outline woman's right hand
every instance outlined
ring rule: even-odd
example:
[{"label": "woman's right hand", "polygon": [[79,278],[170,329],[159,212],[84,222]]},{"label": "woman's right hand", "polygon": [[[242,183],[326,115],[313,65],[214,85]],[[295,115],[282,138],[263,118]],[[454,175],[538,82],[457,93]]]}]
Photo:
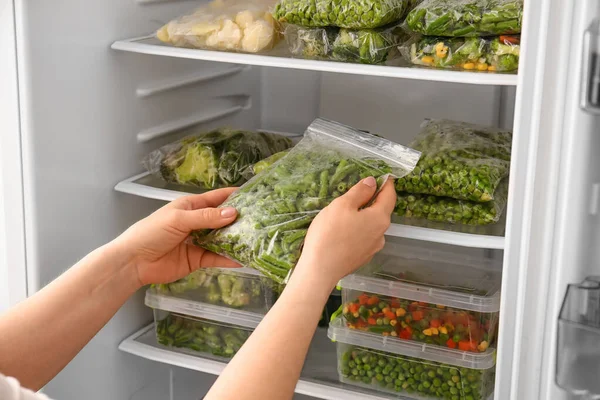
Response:
[{"label": "woman's right hand", "polygon": [[341,278],[351,273],[369,261],[375,253],[381,250],[385,243],[384,234],[391,222],[391,215],[394,209],[396,201],[396,195],[393,179],[388,180],[370,207],[363,208],[373,197],[377,188],[375,177],[367,177],[354,186],[344,195],[336,199],[319,213],[310,226],[304,245],[301,257],[295,272],[306,273],[324,282],[333,288]]}]

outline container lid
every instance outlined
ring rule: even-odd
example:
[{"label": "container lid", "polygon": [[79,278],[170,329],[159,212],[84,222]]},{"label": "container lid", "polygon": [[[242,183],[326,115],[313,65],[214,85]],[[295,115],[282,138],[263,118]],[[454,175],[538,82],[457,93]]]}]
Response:
[{"label": "container lid", "polygon": [[259,324],[264,315],[252,312],[234,309],[176,297],[166,294],[158,293],[155,288],[150,288],[146,291],[145,304],[153,309],[157,309],[194,317],[200,318],[253,329]]},{"label": "container lid", "polygon": [[479,312],[498,312],[500,308],[501,261],[487,258],[461,255],[456,253],[404,246],[392,243],[374,257],[372,261],[355,273],[342,279],[339,284],[343,289],[351,289],[410,300],[424,302]]},{"label": "container lid", "polygon": [[454,366],[480,370],[484,370],[494,367],[496,360],[496,354],[495,349],[488,348],[484,353],[475,353],[446,348],[412,341],[399,339],[392,336],[384,336],[354,329],[348,328],[344,316],[339,316],[329,324],[328,337],[333,341],[405,356],[443,363]]}]

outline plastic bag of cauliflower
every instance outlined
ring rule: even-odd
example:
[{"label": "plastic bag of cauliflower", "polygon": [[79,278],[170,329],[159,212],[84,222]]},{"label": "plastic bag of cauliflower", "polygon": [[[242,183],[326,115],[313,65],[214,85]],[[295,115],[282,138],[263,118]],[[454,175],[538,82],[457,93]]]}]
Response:
[{"label": "plastic bag of cauliflower", "polygon": [[191,14],[173,20],[159,29],[156,34],[157,38],[163,42],[182,47],[255,53],[271,49],[277,41],[279,29],[269,10],[274,6],[275,0],[252,0],[240,2],[235,0],[216,0],[204,5]]}]

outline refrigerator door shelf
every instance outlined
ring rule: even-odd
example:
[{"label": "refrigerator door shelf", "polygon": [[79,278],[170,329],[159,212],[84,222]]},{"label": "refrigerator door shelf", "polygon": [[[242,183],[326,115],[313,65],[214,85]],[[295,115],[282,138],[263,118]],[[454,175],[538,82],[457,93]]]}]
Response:
[{"label": "refrigerator door shelf", "polygon": [[310,60],[290,58],[284,43],[280,43],[275,49],[264,55],[181,48],[164,45],[152,35],[116,41],[111,45],[112,49],[128,52],[192,59],[251,65],[275,67],[350,74],[446,82],[450,82],[483,85],[517,86],[518,74],[500,73],[486,73],[455,71],[410,66],[392,66],[370,65],[325,61]]}]

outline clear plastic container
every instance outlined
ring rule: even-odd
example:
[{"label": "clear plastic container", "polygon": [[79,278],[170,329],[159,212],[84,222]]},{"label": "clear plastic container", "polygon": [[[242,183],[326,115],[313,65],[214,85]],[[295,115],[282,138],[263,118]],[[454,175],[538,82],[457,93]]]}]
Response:
[{"label": "clear plastic container", "polygon": [[172,283],[154,285],[155,293],[192,301],[200,302],[217,306],[249,311],[260,314],[265,314],[275,302],[277,294],[275,283],[255,270],[247,268],[203,268],[196,271],[184,278]]},{"label": "clear plastic container", "polygon": [[158,343],[165,346],[174,348],[178,351],[194,355],[200,355],[218,359],[228,359],[234,356],[254,330],[245,327],[221,323],[162,310],[154,309],[156,335]]},{"label": "clear plastic container", "polygon": [[349,328],[366,331],[374,334],[421,342],[469,352],[484,352],[495,343],[500,303],[501,269],[500,263],[490,259],[462,256],[447,252],[418,249],[392,244],[376,255],[372,261],[356,273],[341,280],[343,303],[343,314]]},{"label": "clear plastic container", "polygon": [[396,395],[400,398],[429,399],[479,400],[487,399],[493,391],[495,374],[495,351],[488,349],[485,353],[476,354],[447,349],[373,335],[348,328],[342,316],[331,322],[328,332],[329,338],[335,341],[337,346],[338,368],[339,378],[341,382]]}]

